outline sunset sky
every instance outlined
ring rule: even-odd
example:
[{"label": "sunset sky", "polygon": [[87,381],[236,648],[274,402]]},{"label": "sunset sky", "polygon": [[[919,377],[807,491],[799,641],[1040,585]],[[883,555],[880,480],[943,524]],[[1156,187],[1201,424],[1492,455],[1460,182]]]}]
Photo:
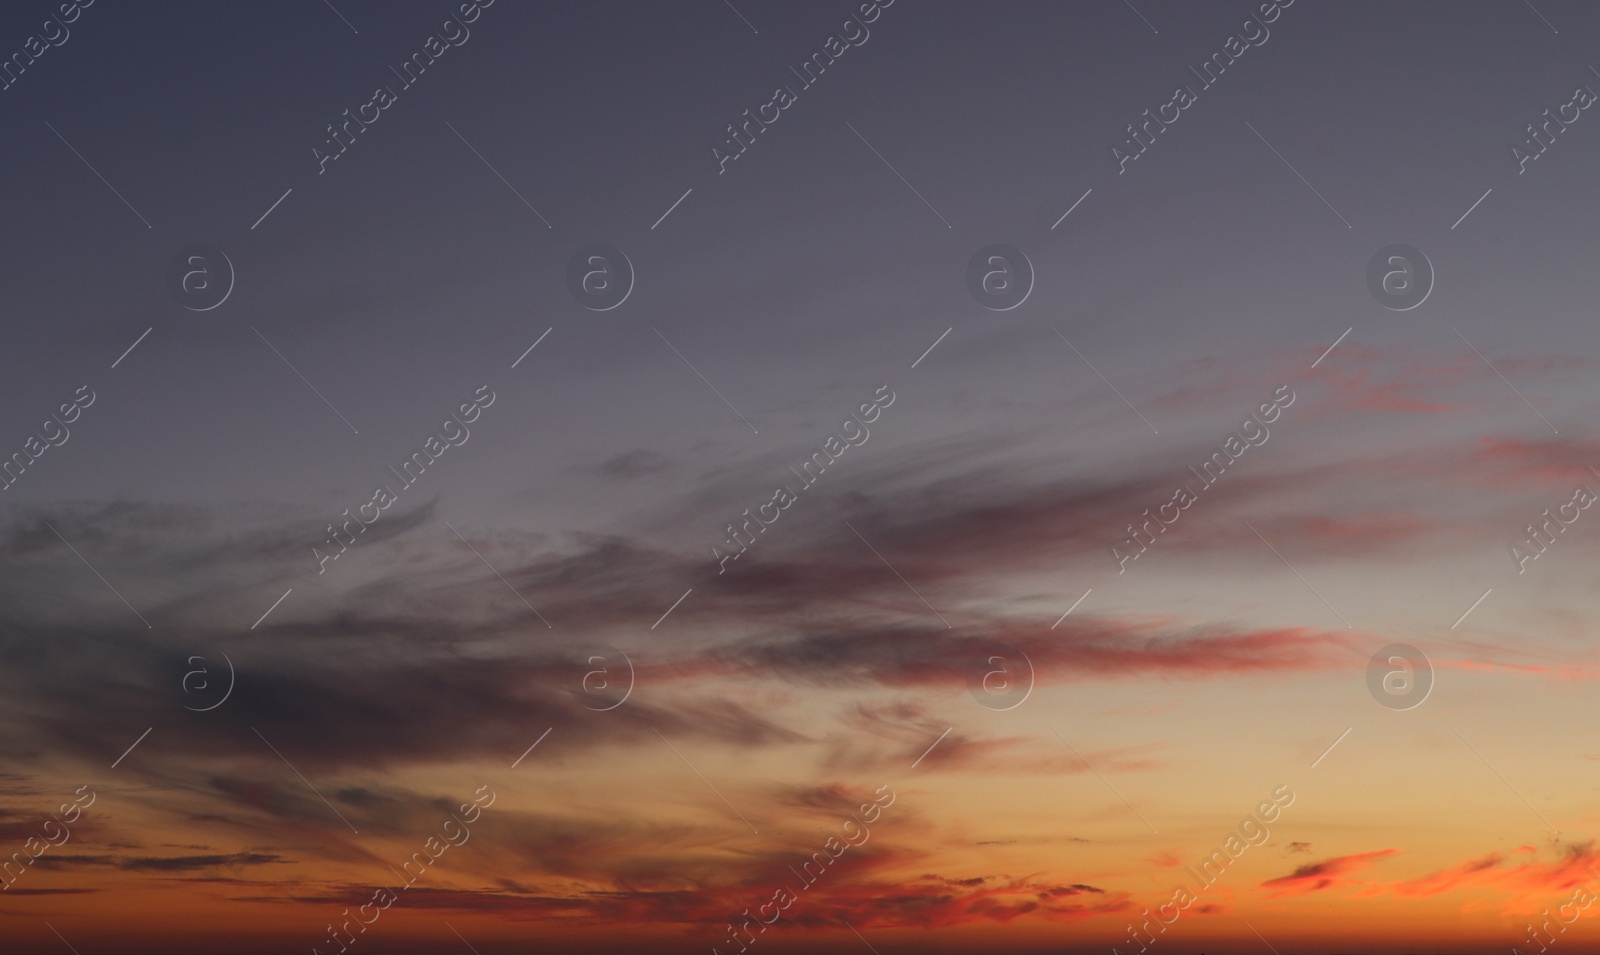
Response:
[{"label": "sunset sky", "polygon": [[[1600,8],[1570,0],[1419,2],[764,0],[66,4],[20,0],[0,11],[0,251],[7,266],[0,340],[0,680],[0,953],[802,953],[1459,953],[1600,952],[1600,874],[1600,571],[1600,451],[1596,249]],[[982,299],[992,244],[1021,251],[991,282],[1025,285]],[[1425,301],[1402,311],[1402,286],[1432,272]]]}]

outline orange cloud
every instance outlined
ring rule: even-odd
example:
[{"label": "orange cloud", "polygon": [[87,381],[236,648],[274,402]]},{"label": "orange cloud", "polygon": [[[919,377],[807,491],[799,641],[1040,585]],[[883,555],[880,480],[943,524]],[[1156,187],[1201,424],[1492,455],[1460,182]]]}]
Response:
[{"label": "orange cloud", "polygon": [[1481,880],[1476,877],[1498,867],[1505,858],[1498,853],[1492,853],[1481,858],[1413,880],[1391,884],[1390,888],[1393,894],[1402,897],[1429,897]]},{"label": "orange cloud", "polygon": [[[1465,889],[1489,889],[1495,892],[1504,913],[1536,911],[1567,890],[1579,885],[1600,883],[1600,875],[1593,867],[1600,858],[1594,851],[1592,842],[1562,844],[1555,859],[1544,861],[1530,858],[1518,865],[1506,867],[1504,855],[1493,853],[1414,879],[1397,882],[1373,890],[1372,894],[1391,894],[1401,898],[1423,898]],[[1536,854],[1533,847],[1523,846],[1513,851],[1520,855]]]}]

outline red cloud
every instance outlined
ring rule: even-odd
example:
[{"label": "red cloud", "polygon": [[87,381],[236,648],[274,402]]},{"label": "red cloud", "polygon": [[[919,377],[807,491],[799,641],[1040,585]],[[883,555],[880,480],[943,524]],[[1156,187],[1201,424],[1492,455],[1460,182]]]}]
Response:
[{"label": "red cloud", "polygon": [[[1414,879],[1393,883],[1375,890],[1372,894],[1387,892],[1402,898],[1423,898],[1463,889],[1488,889],[1497,893],[1504,902],[1506,911],[1535,911],[1579,884],[1594,885],[1600,878],[1593,867],[1600,858],[1596,856],[1591,843],[1562,845],[1556,858],[1547,862],[1530,858],[1518,865],[1507,867],[1503,855],[1495,853]],[[1534,854],[1533,847],[1523,846],[1513,851],[1520,855]]]},{"label": "red cloud", "polygon": [[1498,373],[1529,376],[1539,373],[1570,370],[1588,365],[1586,360],[1554,355],[1526,357],[1496,357],[1494,370],[1469,349],[1449,355],[1412,357],[1400,367],[1385,371],[1386,377],[1381,379],[1371,364],[1352,367],[1351,358],[1374,363],[1381,353],[1352,344],[1341,346],[1347,357],[1344,363],[1332,362],[1320,374],[1333,387],[1333,393],[1323,400],[1318,410],[1364,410],[1438,413],[1466,409],[1470,403],[1466,400],[1449,400],[1444,396],[1447,389],[1477,381],[1498,381]]},{"label": "red cloud", "polygon": [[1346,664],[1347,635],[1309,628],[1232,629],[1219,627],[1181,629],[1154,623],[1086,617],[1064,622],[1052,632],[1047,618],[999,619],[969,635],[950,635],[941,628],[891,627],[868,621],[844,622],[830,630],[789,639],[712,648],[697,658],[640,670],[641,677],[659,681],[731,674],[835,685],[871,683],[891,687],[933,686],[964,682],[970,665],[999,642],[1023,651],[1035,670],[1068,677],[1155,674],[1201,679],[1224,675],[1336,669]]},{"label": "red cloud", "polygon": [[[1440,364],[1428,366],[1423,358],[1414,358],[1390,373],[1388,379],[1380,381],[1372,366],[1350,369],[1333,362],[1321,375],[1332,387],[1332,393],[1321,402],[1319,410],[1365,410],[1419,412],[1444,412],[1465,406],[1424,399],[1423,394],[1471,379],[1477,371],[1488,372],[1471,353],[1449,358]],[[1356,351],[1360,358],[1369,359],[1377,357],[1371,350],[1347,348],[1347,352]]]},{"label": "red cloud", "polygon": [[1472,455],[1474,465],[1496,466],[1500,472],[1495,480],[1497,485],[1506,486],[1522,485],[1531,479],[1564,484],[1587,483],[1592,475],[1591,466],[1600,467],[1600,443],[1571,440],[1545,441],[1528,441],[1485,437],[1478,440],[1478,448]]},{"label": "red cloud", "polygon": [[1418,515],[1399,511],[1371,511],[1346,518],[1336,518],[1310,515],[1297,518],[1297,529],[1300,536],[1334,545],[1346,543],[1366,544],[1395,542],[1419,537],[1430,528],[1431,524]]}]

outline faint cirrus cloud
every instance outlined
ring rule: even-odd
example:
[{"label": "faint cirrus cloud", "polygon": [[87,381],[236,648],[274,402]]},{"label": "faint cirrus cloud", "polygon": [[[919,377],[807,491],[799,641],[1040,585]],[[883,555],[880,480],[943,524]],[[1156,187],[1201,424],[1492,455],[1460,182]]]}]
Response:
[{"label": "faint cirrus cloud", "polygon": [[640,448],[620,453],[607,458],[592,469],[595,473],[617,480],[627,481],[666,471],[672,467],[673,461],[671,457],[655,451]]}]

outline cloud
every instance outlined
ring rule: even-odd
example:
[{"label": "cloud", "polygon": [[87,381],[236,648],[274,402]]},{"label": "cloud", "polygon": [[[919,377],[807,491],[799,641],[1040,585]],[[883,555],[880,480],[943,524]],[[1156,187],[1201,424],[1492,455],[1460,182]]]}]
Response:
[{"label": "cloud", "polygon": [[[410,839],[433,828],[471,784],[417,791],[397,781],[414,768],[510,762],[550,727],[537,757],[560,769],[620,749],[630,758],[672,759],[656,732],[684,749],[805,762],[812,779],[855,780],[888,764],[945,774],[1143,772],[1165,768],[1167,742],[1093,747],[1073,736],[1087,761],[1047,734],[943,716],[926,691],[964,694],[972,661],[1001,643],[1024,651],[1043,685],[1117,681],[1234,681],[1349,669],[1348,632],[1171,618],[1097,616],[1091,605],[1061,622],[1029,600],[996,599],[996,589],[1060,562],[1100,559],[1117,528],[1171,488],[1170,463],[1066,480],[1035,467],[972,469],[938,447],[925,452],[938,477],[923,481],[909,464],[862,468],[875,492],[804,498],[805,520],[775,524],[725,576],[702,550],[686,553],[633,536],[495,533],[478,545],[493,573],[436,522],[430,504],[386,516],[341,562],[338,576],[302,588],[253,635],[247,627],[289,582],[307,579],[309,543],[323,538],[325,518],[259,506],[229,512],[128,502],[15,509],[0,534],[0,654],[14,663],[0,678],[9,705],[28,719],[0,721],[0,751],[105,766],[153,722],[158,728],[118,770],[145,784],[131,800],[184,821],[244,835],[223,845],[284,844],[284,849],[78,860],[138,872],[194,872],[317,858],[376,865],[383,853],[354,839],[300,773],[365,835]],[[768,881],[792,856],[756,855],[730,869],[725,833],[691,824],[550,814],[508,820],[502,872],[532,871],[606,892],[641,886],[640,908],[682,906],[673,879]],[[904,919],[1074,917],[1116,900],[1049,889],[1043,900],[999,876],[962,888],[949,907],[907,897]],[[1319,555],[1370,553],[1436,532],[1432,521],[1405,511],[1354,509],[1285,522],[1285,532]],[[603,719],[582,704],[580,651],[592,640],[611,640],[636,652],[639,693]],[[238,686],[226,706],[198,717],[181,711],[190,656],[225,649],[238,667]],[[860,796],[854,782],[792,787],[747,783],[771,808],[821,822]],[[1263,885],[1275,894],[1319,890],[1345,878],[1364,855],[1324,861]],[[144,631],[44,525],[49,518],[159,627]],[[1233,486],[1267,495],[1305,492],[1307,474],[1265,471]],[[857,856],[863,871],[920,857],[884,842]],[[1204,503],[1220,522],[1240,505],[1221,484]],[[634,476],[662,461],[624,455],[607,463]],[[954,624],[947,629],[904,587],[903,574]],[[1168,540],[1180,556],[1234,544]],[[692,593],[656,631],[648,628],[692,584]],[[843,523],[846,517],[895,566],[893,571]],[[558,625],[548,631],[511,589]],[[751,487],[747,472],[724,483]]]},{"label": "cloud", "polygon": [[1363,870],[1373,862],[1398,854],[1400,850],[1391,848],[1331,858],[1299,867],[1290,874],[1262,882],[1259,887],[1267,890],[1270,897],[1274,898],[1320,891],[1337,885],[1350,884],[1351,880],[1344,877]]},{"label": "cloud", "polygon": [[198,871],[215,868],[235,868],[290,863],[294,861],[277,854],[252,852],[166,857],[145,856],[71,855],[43,856],[34,863],[42,868],[61,869],[90,866],[99,866],[137,872],[181,872]]},{"label": "cloud", "polygon": [[[334,601],[315,596],[279,610],[260,632],[272,644],[229,644],[239,681],[230,701],[204,718],[162,726],[128,770],[185,777],[179,791],[209,790],[240,805],[309,822],[324,812],[291,785],[273,783],[287,767],[256,737],[256,730],[304,773],[351,773],[461,758],[513,759],[546,727],[556,727],[544,750],[554,759],[593,746],[659,746],[652,725],[671,738],[753,748],[803,743],[820,737],[717,689],[742,679],[803,689],[875,686],[886,691],[964,684],[971,659],[995,641],[1011,643],[1059,680],[1146,675],[1191,679],[1333,668],[1343,635],[1307,629],[1251,629],[1098,619],[1085,612],[1049,631],[1045,618],[996,606],[957,611],[954,633],[906,607],[904,586],[844,527],[718,583],[714,564],[615,538],[578,538],[565,550],[517,557],[514,536],[491,556],[506,579],[563,628],[531,645],[521,636],[541,624],[471,555],[457,558],[447,540],[414,540],[433,524],[421,510],[412,522],[388,522],[394,538],[366,553],[406,555],[392,564],[379,560]],[[129,747],[128,726],[146,725],[152,700],[188,704],[181,682],[196,652],[215,668],[217,641],[238,637],[262,607],[221,604],[243,578],[282,575],[307,546],[246,512],[236,528],[199,509],[124,505],[60,509],[51,519],[117,572],[121,590],[164,624],[157,632],[128,627],[130,616],[120,604],[87,613],[61,597],[63,579],[81,583],[82,567],[44,526],[43,512],[24,509],[0,536],[12,549],[0,561],[0,649],[18,664],[0,682],[30,725],[0,724],[0,737],[14,753],[45,747],[93,762]],[[639,664],[639,682],[667,691],[636,698],[602,726],[579,701],[580,649],[595,634],[631,641],[670,604],[687,580],[702,586],[667,622]],[[968,545],[986,516],[1022,525],[1037,523],[1025,503],[982,506],[940,522],[916,522],[889,534],[898,558],[909,547],[911,566],[937,582],[960,577],[939,553]],[[978,740],[959,728],[930,758],[934,765],[979,767],[975,756],[1022,740]],[[168,764],[195,759],[253,762],[260,770],[210,772],[206,788]],[[335,801],[360,814],[366,797],[358,783]],[[71,702],[87,692],[98,700],[93,712]],[[859,526],[877,533],[889,527],[876,517]],[[1075,771],[1065,755],[1053,758],[1061,771]]]},{"label": "cloud", "polygon": [[1508,864],[1505,855],[1495,851],[1416,878],[1372,886],[1367,895],[1390,894],[1400,898],[1425,898],[1456,892],[1476,890],[1492,891],[1492,901],[1475,903],[1476,908],[1489,907],[1504,914],[1533,912],[1552,905],[1554,899],[1579,886],[1592,886],[1600,879],[1593,867],[1600,862],[1592,842],[1552,842],[1553,858],[1540,859],[1532,846],[1523,846],[1513,850],[1516,855],[1528,857],[1520,863]]},{"label": "cloud", "polygon": [[1070,678],[1146,674],[1202,679],[1213,676],[1332,668],[1338,666],[1345,638],[1342,634],[1305,628],[1235,630],[1222,626],[1181,628],[1154,622],[1105,620],[1086,615],[1050,631],[1043,618],[997,620],[977,634],[950,634],[941,628],[843,623],[831,632],[819,629],[769,640],[750,640],[720,648],[712,660],[725,670],[767,675],[807,683],[857,685],[865,683],[906,687],[962,683],[971,665],[999,642],[1022,650],[1037,671]]},{"label": "cloud", "polygon": [[604,477],[622,481],[629,481],[668,470],[672,465],[672,459],[664,454],[646,449],[637,449],[617,454],[608,458],[593,468],[594,472]]},{"label": "cloud", "polygon": [[1457,352],[1441,358],[1415,357],[1381,372],[1372,361],[1378,356],[1370,349],[1351,348],[1346,355],[1347,360],[1353,352],[1369,363],[1331,363],[1320,377],[1332,387],[1330,393],[1320,403],[1323,414],[1334,411],[1367,411],[1433,413],[1465,410],[1469,405],[1463,400],[1445,401],[1439,393],[1449,387],[1462,384],[1491,373],[1469,352]]},{"label": "cloud", "polygon": [[[934,929],[986,923],[1004,924],[1025,916],[1047,921],[1067,922],[1135,909],[1125,894],[1085,884],[985,877],[946,878],[930,873],[902,883],[856,877],[829,884],[831,870],[803,890],[791,875],[727,894],[713,889],[681,890],[626,888],[559,893],[521,886],[494,891],[415,887],[407,891],[403,903],[409,907],[483,913],[516,920],[543,920],[555,917],[661,926],[681,926],[692,936],[704,935],[712,945],[725,936],[724,923],[739,922],[739,912],[770,900],[778,885],[785,885],[796,897],[772,927],[832,934],[846,920],[859,929],[916,927]],[[371,889],[352,885],[333,892],[299,897],[294,902],[324,907],[347,906],[370,897]]]},{"label": "cloud", "polygon": [[1481,437],[1470,453],[1469,462],[1473,470],[1479,472],[1490,486],[1508,489],[1525,487],[1531,482],[1571,489],[1580,484],[1590,486],[1594,475],[1590,468],[1600,466],[1600,442],[1575,438],[1540,440]]},{"label": "cloud", "polygon": [[1410,881],[1391,883],[1390,887],[1393,894],[1402,897],[1427,897],[1443,893],[1473,882],[1481,875],[1497,868],[1503,863],[1504,857],[1498,853],[1491,853],[1484,857]]}]

